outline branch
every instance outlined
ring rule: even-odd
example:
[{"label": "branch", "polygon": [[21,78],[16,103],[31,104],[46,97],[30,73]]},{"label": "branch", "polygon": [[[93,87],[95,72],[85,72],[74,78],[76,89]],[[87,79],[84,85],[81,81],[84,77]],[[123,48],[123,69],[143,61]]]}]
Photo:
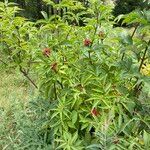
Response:
[{"label": "branch", "polygon": [[[146,53],[147,53],[150,42],[150,40],[149,40],[146,47],[144,51],[143,58],[142,56],[141,62],[139,68],[139,73],[141,71],[144,61],[146,57]],[[139,83],[139,84],[134,87],[134,93],[140,92],[142,89],[142,82]],[[139,79],[137,78],[136,84],[137,83]]]},{"label": "branch", "polygon": [[4,62],[4,61],[0,59],[0,63],[1,62],[6,65],[8,65],[8,64]]},{"label": "branch", "polygon": [[146,55],[146,53],[147,53],[150,42],[150,40],[149,40],[144,52],[144,54],[141,60],[140,67],[139,65],[139,70],[140,72],[143,65]]},{"label": "branch", "polygon": [[139,25],[138,23],[135,27],[131,36],[132,39],[134,35],[135,34],[137,29]]},{"label": "branch", "polygon": [[34,87],[38,89],[38,87],[34,82],[28,75],[22,68],[21,66],[20,68],[20,72],[31,82]]}]

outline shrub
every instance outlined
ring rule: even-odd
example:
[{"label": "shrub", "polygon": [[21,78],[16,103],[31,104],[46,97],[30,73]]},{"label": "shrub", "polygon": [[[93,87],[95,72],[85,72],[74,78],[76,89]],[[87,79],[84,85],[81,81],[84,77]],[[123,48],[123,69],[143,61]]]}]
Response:
[{"label": "shrub", "polygon": [[[55,4],[50,1],[46,1],[51,4],[56,8],[62,8],[67,7],[68,11],[63,17],[56,15],[49,18],[43,11],[45,19],[37,21],[35,24],[27,21],[23,18],[14,17],[14,14],[18,8],[7,5],[7,9],[5,9],[5,4],[1,3],[1,14],[2,40],[1,44],[3,45],[2,53],[9,51],[5,56],[9,57],[7,64],[15,66],[25,75],[34,86],[39,88],[40,95],[45,101],[38,101],[36,111],[38,118],[41,123],[39,131],[40,135],[44,138],[46,143],[51,145],[55,149],[109,149],[140,149],[149,147],[149,115],[144,112],[149,109],[144,106],[144,99],[140,102],[139,96],[145,92],[150,92],[144,90],[150,81],[149,77],[141,74],[141,70],[144,63],[149,63],[149,39],[149,22],[148,17],[149,11],[135,12],[120,17],[124,19],[124,23],[131,24],[135,24],[134,32],[130,34],[124,28],[113,28],[114,21],[109,21],[114,18],[111,14],[112,8],[103,4],[102,2],[91,0],[87,11],[78,1],[63,1],[59,4]],[[87,26],[81,27],[67,22],[74,20],[77,24],[82,13],[89,13],[93,16],[90,18],[82,18]],[[33,81],[29,78],[28,69],[33,71],[37,75],[36,86]],[[80,9],[80,13],[74,14],[74,11]],[[20,26],[16,28],[16,21]],[[7,29],[9,26],[10,30]]]}]

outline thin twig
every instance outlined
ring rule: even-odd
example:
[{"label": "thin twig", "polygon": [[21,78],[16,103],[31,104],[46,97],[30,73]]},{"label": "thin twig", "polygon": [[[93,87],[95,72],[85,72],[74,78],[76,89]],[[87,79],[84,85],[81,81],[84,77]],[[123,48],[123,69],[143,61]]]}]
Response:
[{"label": "thin twig", "polygon": [[144,52],[143,56],[141,60],[140,67],[139,65],[139,70],[140,72],[143,65],[146,55],[146,53],[147,53],[150,42],[150,40],[149,40]]},{"label": "thin twig", "polygon": [[[144,61],[146,57],[146,53],[147,53],[150,42],[150,40],[149,40],[146,47],[144,51],[143,58],[142,56],[141,62],[139,68],[139,73],[141,71]],[[138,93],[137,92],[142,90],[142,80],[139,84],[134,87],[134,93]],[[137,83],[139,79],[137,78],[136,84]]]},{"label": "thin twig", "polygon": [[26,72],[26,71],[23,70],[21,66],[20,68],[20,72],[31,82],[34,87],[38,89],[38,87],[34,82],[28,75]]},{"label": "thin twig", "polygon": [[135,27],[131,36],[132,39],[133,37],[134,36],[139,25],[138,23]]},{"label": "thin twig", "polygon": [[1,62],[6,65],[8,65],[8,64],[4,62],[4,61],[0,59],[0,63]]}]

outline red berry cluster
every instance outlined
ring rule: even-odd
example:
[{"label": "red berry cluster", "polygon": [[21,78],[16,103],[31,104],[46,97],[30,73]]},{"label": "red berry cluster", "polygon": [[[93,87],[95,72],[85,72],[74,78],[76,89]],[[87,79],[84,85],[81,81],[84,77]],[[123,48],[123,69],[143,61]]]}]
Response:
[{"label": "red berry cluster", "polygon": [[99,111],[95,108],[94,107],[91,111],[91,114],[94,116],[98,116],[99,115]]},{"label": "red berry cluster", "polygon": [[84,42],[84,46],[90,46],[92,43],[93,42],[89,39],[85,39]]},{"label": "red berry cluster", "polygon": [[51,49],[49,48],[44,48],[43,51],[43,55],[49,57],[51,53]]}]

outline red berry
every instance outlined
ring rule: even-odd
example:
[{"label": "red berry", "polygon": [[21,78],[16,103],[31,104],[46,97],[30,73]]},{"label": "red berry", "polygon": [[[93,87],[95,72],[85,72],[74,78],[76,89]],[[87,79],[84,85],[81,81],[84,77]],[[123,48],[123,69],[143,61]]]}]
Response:
[{"label": "red berry", "polygon": [[84,46],[90,46],[92,43],[93,42],[89,39],[85,39],[84,42]]},{"label": "red berry", "polygon": [[91,111],[91,114],[94,116],[98,116],[99,114],[98,110],[95,108],[94,107]]},{"label": "red berry", "polygon": [[51,49],[49,48],[44,48],[43,51],[43,55],[49,57],[51,53]]},{"label": "red berry", "polygon": [[54,62],[51,66],[51,69],[55,72],[57,72],[57,67],[58,65],[56,61],[55,64]]}]

